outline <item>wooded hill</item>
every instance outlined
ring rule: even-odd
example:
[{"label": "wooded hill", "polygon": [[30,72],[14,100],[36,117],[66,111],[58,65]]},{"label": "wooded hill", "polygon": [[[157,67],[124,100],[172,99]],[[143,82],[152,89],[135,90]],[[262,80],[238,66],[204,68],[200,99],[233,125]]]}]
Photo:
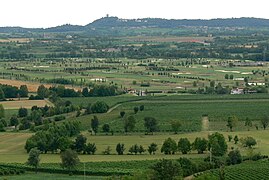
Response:
[{"label": "wooded hill", "polygon": [[200,19],[178,19],[180,20],[172,19],[151,18],[135,19],[121,19],[117,17],[103,17],[92,22],[84,26],[74,25],[67,24],[55,27],[47,28],[33,28],[11,27],[0,27],[0,33],[23,33],[46,32],[86,32],[95,31],[96,29],[109,28],[144,28],[148,27],[161,28],[176,28],[184,26],[203,27],[205,26],[210,27],[253,27],[258,28],[265,27],[269,27],[269,19],[253,18],[239,18],[217,19],[204,20]]}]

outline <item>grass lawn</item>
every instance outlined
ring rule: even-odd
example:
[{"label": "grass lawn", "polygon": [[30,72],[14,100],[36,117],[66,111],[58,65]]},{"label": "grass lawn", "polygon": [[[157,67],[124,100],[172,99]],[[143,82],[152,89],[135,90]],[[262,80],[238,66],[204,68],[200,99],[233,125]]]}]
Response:
[{"label": "grass lawn", "polygon": [[9,121],[9,120],[13,115],[17,115],[18,113],[18,109],[5,109],[5,118],[8,123]]}]

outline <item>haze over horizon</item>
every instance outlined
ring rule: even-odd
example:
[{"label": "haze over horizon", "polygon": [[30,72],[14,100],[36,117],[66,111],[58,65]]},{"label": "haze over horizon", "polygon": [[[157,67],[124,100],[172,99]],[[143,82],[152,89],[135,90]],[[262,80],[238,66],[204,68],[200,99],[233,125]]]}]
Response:
[{"label": "haze over horizon", "polygon": [[264,0],[258,0],[256,4],[249,0],[236,0],[238,1],[229,0],[217,2],[214,0],[205,0],[201,1],[197,0],[185,0],[179,1],[175,0],[159,1],[144,1],[140,0],[132,1],[116,0],[112,1],[106,0],[94,0],[90,1],[84,0],[56,0],[41,0],[38,2],[35,0],[27,0],[23,1],[17,0],[3,0],[1,3],[2,9],[0,12],[0,27],[11,26],[17,26],[31,28],[42,28],[53,27],[65,24],[82,25],[88,24],[99,18],[104,17],[108,14],[111,16],[115,16],[126,19],[149,18],[182,19],[205,19],[228,18],[252,17],[269,19],[269,13],[267,13],[267,6],[269,3]]}]

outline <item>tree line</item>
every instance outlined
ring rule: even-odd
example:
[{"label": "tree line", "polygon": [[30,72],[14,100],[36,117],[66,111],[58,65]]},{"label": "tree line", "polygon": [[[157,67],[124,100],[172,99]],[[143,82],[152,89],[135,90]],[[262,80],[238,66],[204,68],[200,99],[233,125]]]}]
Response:
[{"label": "tree line", "polygon": [[37,90],[37,94],[36,96],[32,95],[28,98],[32,100],[38,99],[42,99],[47,98],[51,96],[68,97],[96,97],[111,96],[115,96],[123,93],[122,91],[118,90],[117,86],[113,85],[95,85],[88,87],[83,88],[82,93],[79,89],[79,91],[77,91],[73,89],[65,88],[65,86],[61,85],[53,87],[47,88],[43,85],[40,85]]},{"label": "tree line", "polygon": [[14,86],[2,84],[0,84],[0,101],[3,100],[5,100],[7,98],[13,98],[28,97],[28,87],[25,85],[21,85],[20,88]]},{"label": "tree line", "polygon": [[33,148],[37,148],[40,152],[45,153],[49,152],[54,153],[58,151],[59,150],[63,151],[69,148],[71,142],[70,137],[77,136],[80,132],[80,123],[77,121],[67,121],[60,125],[53,124],[49,126],[48,125],[46,129],[36,132],[34,135],[27,139],[24,149],[28,152]]}]

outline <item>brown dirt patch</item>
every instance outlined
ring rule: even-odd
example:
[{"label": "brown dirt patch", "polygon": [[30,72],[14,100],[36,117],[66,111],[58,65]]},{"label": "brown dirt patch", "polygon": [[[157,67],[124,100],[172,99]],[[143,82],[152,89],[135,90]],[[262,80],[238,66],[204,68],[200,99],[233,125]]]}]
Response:
[{"label": "brown dirt patch", "polygon": [[[29,93],[30,92],[36,92],[38,88],[38,86],[42,85],[40,83],[28,82],[16,80],[4,79],[0,79],[0,84],[5,84],[14,86],[19,87],[22,85],[27,85]],[[43,85],[48,88],[52,86],[53,85],[45,84]]]},{"label": "brown dirt patch", "polygon": [[0,39],[0,42],[16,42],[25,43],[30,42],[31,39],[29,38],[10,38],[6,39]]},{"label": "brown dirt patch", "polygon": [[[19,87],[22,85],[27,85],[29,93],[30,92],[37,92],[38,87],[41,85],[41,83],[31,82],[22,81],[18,80],[2,79],[0,79],[0,84],[5,84],[14,86]],[[68,88],[73,89],[77,91],[82,89],[78,87],[73,87],[68,85],[64,87]],[[43,84],[46,88],[48,88],[56,85],[50,84]]]}]

